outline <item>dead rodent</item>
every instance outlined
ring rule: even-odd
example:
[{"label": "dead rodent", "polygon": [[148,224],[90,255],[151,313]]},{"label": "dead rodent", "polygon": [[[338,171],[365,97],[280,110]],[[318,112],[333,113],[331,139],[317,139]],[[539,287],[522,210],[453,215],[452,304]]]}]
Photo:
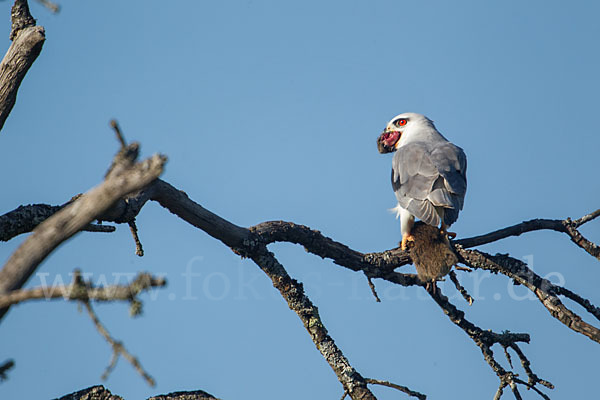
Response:
[{"label": "dead rodent", "polygon": [[410,234],[415,238],[413,242],[409,244],[409,250],[411,258],[416,268],[419,279],[424,283],[434,282],[448,274],[453,266],[457,264],[458,260],[449,243],[447,236],[441,234],[438,227],[428,225],[420,221],[414,224]]}]

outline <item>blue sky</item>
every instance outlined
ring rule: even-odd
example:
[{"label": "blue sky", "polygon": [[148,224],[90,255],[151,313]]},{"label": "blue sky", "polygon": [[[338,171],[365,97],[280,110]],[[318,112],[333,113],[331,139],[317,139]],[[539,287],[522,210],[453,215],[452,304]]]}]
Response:
[{"label": "blue sky", "polygon": [[[5,173],[1,212],[32,203],[59,204],[99,183],[118,147],[107,121],[117,117],[128,140],[140,140],[145,157],[158,151],[170,157],[163,178],[212,211],[243,227],[278,219],[305,224],[363,253],[394,248],[400,238],[399,224],[387,210],[395,204],[389,178],[391,158],[377,153],[375,140],[389,119],[402,112],[417,111],[432,118],[441,132],[467,152],[469,186],[464,210],[453,228],[461,238],[486,232],[528,219],[578,217],[599,207],[597,106],[600,81],[598,6],[595,2],[524,1],[364,1],[180,1],[79,2],[63,0],[61,14],[53,15],[34,2],[30,10],[48,33],[44,49],[23,82],[15,107],[0,135],[0,167]],[[28,286],[70,278],[68,274],[79,267],[97,282],[124,283],[125,275],[143,270],[167,276],[169,287],[145,297],[144,315],[131,320],[126,304],[98,305],[97,311],[111,333],[126,344],[159,383],[150,389],[123,359],[105,384],[114,393],[132,400],[177,390],[203,389],[221,398],[340,398],[343,389],[294,314],[256,266],[154,204],[147,205],[137,220],[146,255],[138,259],[127,227],[119,226],[115,234],[82,233],[63,245],[42,264]],[[471,340],[418,288],[398,288],[376,280],[382,303],[375,303],[362,276],[310,255],[298,246],[279,244],[270,247],[292,276],[302,281],[335,341],[363,376],[390,380],[428,394],[430,398],[492,398],[498,381]],[[15,306],[2,322],[0,360],[14,357],[17,366],[0,386],[1,398],[52,398],[101,382],[99,377],[110,358],[110,349],[74,303],[40,302]],[[536,301],[504,277],[477,272],[458,276],[477,301],[470,308],[447,283],[442,289],[481,328],[531,333],[532,344],[522,346],[538,375],[556,384],[552,399],[587,398],[595,389],[599,345],[561,325]],[[596,283],[600,277],[597,262],[556,232],[538,232],[484,246],[483,251],[509,253],[532,262],[532,269],[600,304]],[[0,3],[4,49],[8,47],[10,1]],[[600,241],[600,222],[592,222],[581,231],[595,242]],[[20,237],[0,246],[2,263],[25,237]],[[384,388],[373,389],[381,400],[404,397]],[[592,319],[575,305],[573,309],[591,323]]]}]

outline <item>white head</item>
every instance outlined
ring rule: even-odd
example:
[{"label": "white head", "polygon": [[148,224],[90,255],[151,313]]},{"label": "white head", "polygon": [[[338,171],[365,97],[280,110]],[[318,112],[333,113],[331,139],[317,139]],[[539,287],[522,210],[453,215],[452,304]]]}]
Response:
[{"label": "white head", "polygon": [[437,132],[437,131],[432,121],[423,115],[415,113],[403,113],[390,120],[384,131],[379,137],[377,141],[380,153],[387,153],[395,151],[402,143],[404,143],[412,137],[428,132]]}]

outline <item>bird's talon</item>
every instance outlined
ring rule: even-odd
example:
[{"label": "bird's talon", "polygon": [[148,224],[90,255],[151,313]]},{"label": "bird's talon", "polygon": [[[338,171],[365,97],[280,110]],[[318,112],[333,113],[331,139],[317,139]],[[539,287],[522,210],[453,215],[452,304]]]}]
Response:
[{"label": "bird's talon", "polygon": [[403,234],[401,245],[401,250],[406,250],[408,246],[408,242],[414,242],[415,239],[413,235],[409,234],[405,234],[404,236]]}]

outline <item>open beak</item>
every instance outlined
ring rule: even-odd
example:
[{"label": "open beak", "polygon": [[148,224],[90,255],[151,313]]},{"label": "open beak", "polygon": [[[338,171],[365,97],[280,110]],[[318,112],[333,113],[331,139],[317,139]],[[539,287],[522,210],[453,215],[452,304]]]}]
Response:
[{"label": "open beak", "polygon": [[396,150],[396,145],[400,138],[402,132],[391,130],[386,129],[378,138],[377,141],[378,151],[383,154],[392,152]]}]

